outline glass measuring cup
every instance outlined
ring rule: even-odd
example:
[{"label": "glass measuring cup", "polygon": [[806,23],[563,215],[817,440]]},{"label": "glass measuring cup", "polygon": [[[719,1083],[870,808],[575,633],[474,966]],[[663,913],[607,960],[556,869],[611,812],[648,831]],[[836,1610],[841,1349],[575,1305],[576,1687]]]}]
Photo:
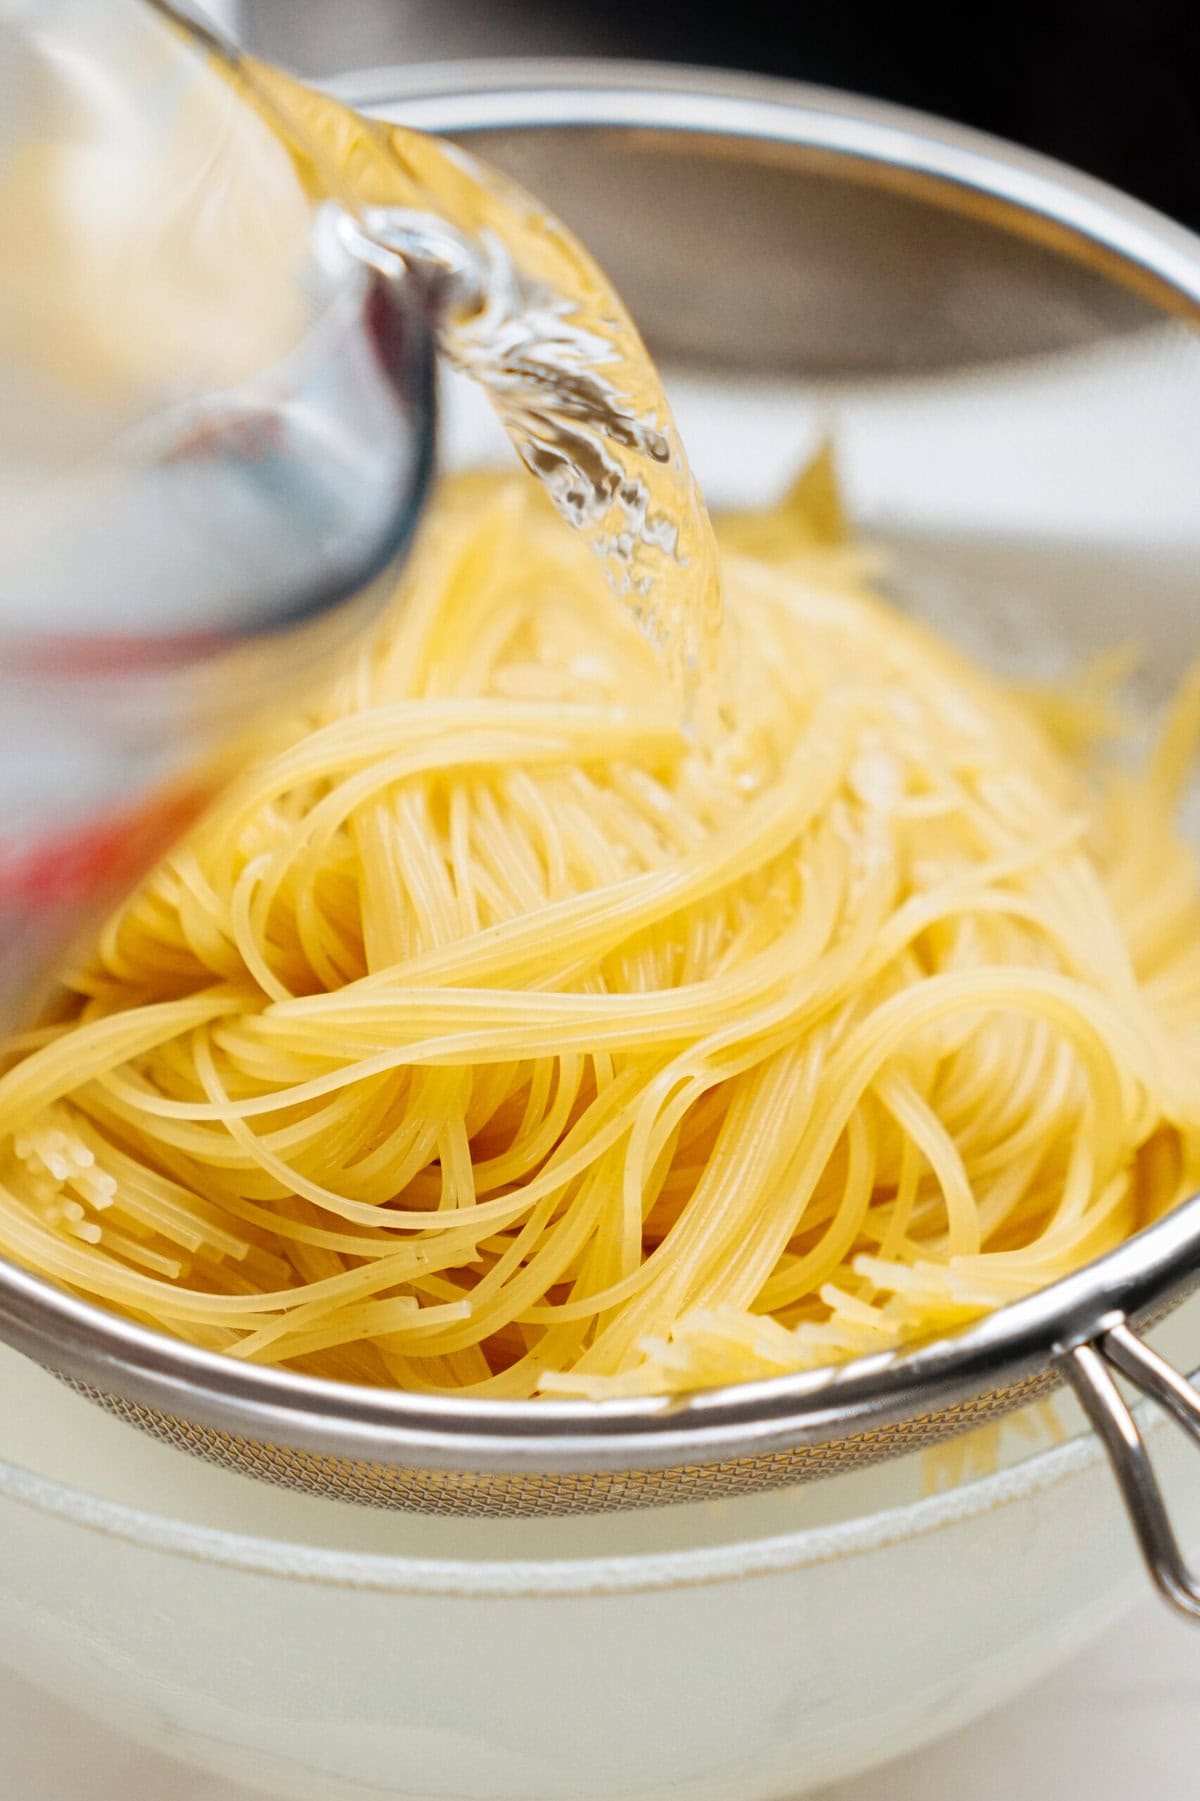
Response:
[{"label": "glass measuring cup", "polygon": [[236,758],[237,730],[294,691],[390,592],[427,489],[434,427],[432,306],[420,283],[357,258],[330,205],[312,206],[269,128],[217,76],[203,53],[136,1],[0,0],[0,254],[6,266],[0,329],[0,1018],[31,1004],[41,976],[65,939],[169,844]]}]

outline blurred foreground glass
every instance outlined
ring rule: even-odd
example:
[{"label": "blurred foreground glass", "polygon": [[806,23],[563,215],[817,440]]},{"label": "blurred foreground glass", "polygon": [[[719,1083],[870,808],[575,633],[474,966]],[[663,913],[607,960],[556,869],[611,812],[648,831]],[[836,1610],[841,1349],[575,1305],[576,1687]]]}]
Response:
[{"label": "blurred foreground glass", "polygon": [[385,280],[347,251],[325,208],[310,205],[284,149],[198,50],[134,0],[0,0],[0,953],[0,1019],[27,1005],[63,941],[167,846],[236,757],[236,732],[293,691],[378,604],[411,537],[432,460],[433,346],[427,309],[403,281]]}]

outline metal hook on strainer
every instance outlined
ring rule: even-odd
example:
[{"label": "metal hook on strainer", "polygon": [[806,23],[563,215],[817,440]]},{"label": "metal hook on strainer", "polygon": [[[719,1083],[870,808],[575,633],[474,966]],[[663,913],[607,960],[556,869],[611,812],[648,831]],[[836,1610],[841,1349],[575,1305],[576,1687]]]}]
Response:
[{"label": "metal hook on strainer", "polygon": [[1110,1327],[1098,1340],[1078,1345],[1064,1358],[1064,1371],[1111,1460],[1145,1562],[1158,1589],[1168,1602],[1191,1619],[1200,1619],[1200,1579],[1185,1562],[1139,1429],[1114,1380],[1113,1370],[1125,1376],[1141,1393],[1157,1402],[1200,1445],[1200,1396],[1184,1377],[1147,1345],[1122,1321]]}]

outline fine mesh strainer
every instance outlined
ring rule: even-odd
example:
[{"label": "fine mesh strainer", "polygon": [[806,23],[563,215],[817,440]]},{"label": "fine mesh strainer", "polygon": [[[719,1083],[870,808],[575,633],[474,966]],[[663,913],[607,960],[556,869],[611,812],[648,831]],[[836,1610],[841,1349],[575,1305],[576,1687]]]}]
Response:
[{"label": "fine mesh strainer", "polygon": [[[619,67],[505,65],[380,74],[343,85],[348,98],[432,130],[465,135],[575,226],[608,266],[659,355],[688,372],[678,385],[683,421],[703,477],[719,439],[730,471],[728,499],[780,449],[794,460],[811,425],[835,429],[853,511],[874,539],[892,547],[898,595],[1001,661],[1023,668],[1132,636],[1144,645],[1149,699],[1195,654],[1200,533],[1200,242],[1124,198],[1040,160],[912,115],[777,83]],[[1190,1385],[1136,1335],[1200,1281],[1200,1196],[1085,1270],[958,1333],[903,1353],[672,1400],[514,1403],[356,1389],[220,1358],[113,1317],[0,1263],[0,1335],[92,1399],[158,1437],[207,1459],[294,1488],[377,1506],[510,1515],[603,1510],[741,1493],[832,1474],[988,1423],[1065,1380],[1104,1439],[1154,1580],[1176,1606],[1200,1619],[1200,1582],[1186,1569],[1115,1370],[1156,1400],[1200,1440],[1200,1404]]]}]

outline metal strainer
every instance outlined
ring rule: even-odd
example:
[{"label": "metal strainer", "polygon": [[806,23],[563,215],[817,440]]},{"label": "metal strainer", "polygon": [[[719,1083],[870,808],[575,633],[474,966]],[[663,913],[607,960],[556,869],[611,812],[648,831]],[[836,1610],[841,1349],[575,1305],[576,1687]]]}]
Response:
[{"label": "metal strainer", "polygon": [[[1024,153],[891,109],[776,83],[615,66],[509,65],[381,74],[342,86],[349,98],[433,130],[470,133],[473,149],[510,170],[580,231],[612,272],[659,354],[700,367],[707,382],[734,373],[756,396],[750,466],[790,381],[788,431],[802,441],[801,414],[836,428],[855,514],[898,551],[897,567],[951,571],[955,623],[1020,663],[1026,626],[1053,616],[1068,651],[1130,634],[1147,644],[1147,681],[1166,680],[1196,648],[1194,570],[1200,567],[1200,354],[1187,328],[1200,320],[1200,242],[1120,196]],[[741,1493],[833,1474],[986,1424],[1064,1381],[1072,1385],[1106,1446],[1154,1580],[1176,1607],[1200,1619],[1200,1581],[1186,1569],[1116,1371],[1158,1402],[1200,1441],[1200,1399],[1133,1330],[1178,1302],[1200,1278],[1200,1196],[1085,1270],[958,1333],[901,1354],[669,1400],[517,1403],[367,1390],[223,1359],[108,1315],[23,1271],[0,1263],[0,1337],[121,1417],[202,1458],[297,1489],[378,1506],[510,1515],[619,1509]]]}]

